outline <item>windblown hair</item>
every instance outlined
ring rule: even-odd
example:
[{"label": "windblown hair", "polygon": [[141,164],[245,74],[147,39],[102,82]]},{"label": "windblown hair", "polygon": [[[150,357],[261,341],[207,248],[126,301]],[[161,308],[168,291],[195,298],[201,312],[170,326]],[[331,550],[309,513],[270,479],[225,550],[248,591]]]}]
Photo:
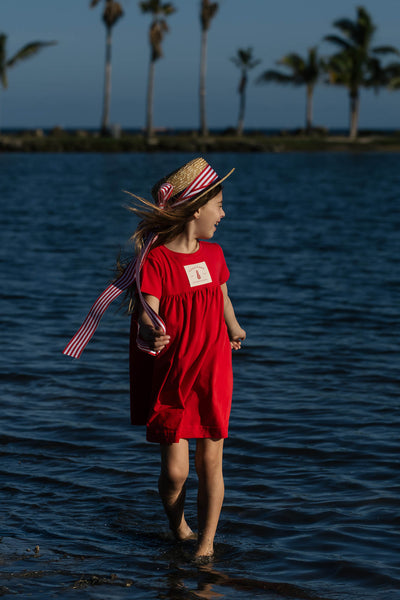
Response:
[{"label": "windblown hair", "polygon": [[[131,238],[135,245],[135,255],[139,254],[143,247],[148,237],[151,233],[155,233],[159,236],[153,246],[154,247],[168,243],[184,231],[187,223],[193,219],[194,213],[198,210],[219,193],[222,189],[222,185],[218,185],[211,190],[198,197],[191,200],[180,205],[175,208],[168,205],[162,209],[154,203],[131,194],[141,204],[136,203],[127,208],[142,218]],[[159,187],[164,182],[160,181],[152,190],[152,195],[156,200]]]},{"label": "windblown hair", "polygon": [[[177,236],[184,232],[187,223],[194,218],[194,213],[222,191],[222,183],[216,186],[210,190],[176,207],[169,206],[175,202],[173,198],[162,208],[156,205],[158,192],[161,186],[171,174],[161,180],[153,187],[151,192],[154,199],[154,203],[148,200],[127,192],[135,200],[126,208],[142,219],[130,239],[134,244],[136,257],[141,252],[150,234],[156,233],[158,237],[152,247],[156,247],[170,242]],[[128,312],[132,313],[136,305],[136,290],[134,285],[126,294],[129,301]],[[129,262],[122,261],[120,256],[117,261],[117,273],[118,277],[124,272]]]}]

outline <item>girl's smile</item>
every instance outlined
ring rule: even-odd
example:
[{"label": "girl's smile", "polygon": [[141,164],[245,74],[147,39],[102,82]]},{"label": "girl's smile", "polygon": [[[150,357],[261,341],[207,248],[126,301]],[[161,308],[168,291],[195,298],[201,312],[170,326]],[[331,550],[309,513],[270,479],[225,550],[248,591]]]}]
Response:
[{"label": "girl's smile", "polygon": [[223,195],[220,191],[215,197],[210,200],[195,213],[195,230],[196,228],[195,237],[202,239],[208,239],[212,238],[221,219],[225,217],[225,213],[223,209]]}]

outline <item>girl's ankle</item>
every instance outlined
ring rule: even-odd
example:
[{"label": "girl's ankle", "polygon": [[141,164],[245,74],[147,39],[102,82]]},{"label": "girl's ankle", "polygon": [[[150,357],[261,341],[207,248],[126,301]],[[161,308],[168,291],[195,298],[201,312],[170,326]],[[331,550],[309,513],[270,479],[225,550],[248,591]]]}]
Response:
[{"label": "girl's ankle", "polygon": [[195,539],[197,538],[197,534],[195,534],[185,521],[185,523],[175,529],[171,527],[171,530],[176,540],[181,541],[187,540],[190,539]]}]

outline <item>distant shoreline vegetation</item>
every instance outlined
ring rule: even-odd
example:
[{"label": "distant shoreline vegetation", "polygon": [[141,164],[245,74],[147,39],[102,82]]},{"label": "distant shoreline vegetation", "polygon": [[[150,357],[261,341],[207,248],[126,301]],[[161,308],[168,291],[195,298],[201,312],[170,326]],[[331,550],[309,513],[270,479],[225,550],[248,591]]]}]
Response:
[{"label": "distant shoreline vegetation", "polygon": [[99,152],[108,153],[139,152],[194,152],[198,153],[213,152],[330,152],[348,151],[353,152],[378,152],[383,151],[400,152],[400,130],[361,130],[355,140],[350,140],[345,130],[338,129],[330,131],[323,128],[317,128],[308,132],[304,129],[289,130],[277,129],[250,130],[238,137],[234,129],[218,130],[211,130],[206,137],[199,135],[198,130],[168,129],[156,132],[150,141],[142,130],[114,128],[109,136],[101,135],[98,130],[90,128],[76,128],[64,129],[57,127],[51,129],[24,129],[12,128],[4,130],[0,136],[0,153],[13,152],[43,152],[47,153],[70,152]]},{"label": "distant shoreline vegetation", "polygon": [[[361,93],[364,89],[400,91],[400,49],[391,45],[374,46],[374,40],[377,28],[372,17],[364,7],[358,6],[354,19],[343,17],[333,21],[334,34],[325,35],[310,47],[305,55],[290,51],[275,62],[279,68],[268,68],[255,78],[254,83],[288,85],[294,87],[301,87],[305,90],[306,116],[304,128],[296,133],[296,144],[305,132],[308,137],[304,144],[328,143],[328,148],[332,142],[327,130],[315,127],[313,118],[315,86],[322,84],[342,88],[349,97],[349,119],[348,136],[352,142],[361,137],[360,143],[366,144],[366,136],[359,133],[359,122]],[[161,0],[149,0],[137,2],[141,12],[150,17],[148,36],[150,50],[144,135],[129,138],[127,132],[119,133],[110,122],[113,28],[124,15],[124,9],[118,0],[89,0],[89,7],[93,8],[99,5],[103,7],[101,18],[106,28],[106,46],[104,70],[103,108],[99,132],[104,138],[104,143],[100,143],[96,137],[84,130],[73,133],[55,132],[50,135],[40,129],[33,135],[12,139],[3,138],[0,149],[20,148],[46,151],[50,148],[65,150],[92,148],[95,152],[99,148],[127,148],[131,150],[166,149],[175,135],[175,146],[194,146],[203,148],[226,147],[229,133],[211,133],[207,124],[206,105],[206,82],[208,34],[212,21],[219,10],[219,3],[208,0],[200,0],[198,4],[201,30],[199,88],[199,126],[195,134],[189,133],[183,141],[180,133],[165,133],[161,136],[154,126],[154,85],[156,65],[163,56],[163,43],[165,35],[170,31],[169,20],[177,9],[172,3]],[[229,149],[246,148],[264,151],[270,147],[270,140],[266,141],[253,132],[245,133],[243,142],[238,141],[238,137],[244,134],[246,103],[250,72],[261,64],[261,59],[254,56],[252,47],[236,49],[236,54],[229,59],[239,69],[239,109],[237,125],[231,129],[233,135]],[[12,56],[7,53],[7,35],[0,32],[0,87],[7,88],[8,84],[7,76],[8,70],[18,63],[35,55],[45,47],[56,45],[56,41],[29,42]],[[285,137],[286,147],[293,131],[282,135],[279,131],[280,142]],[[333,50],[327,54],[319,46],[328,43]],[[250,143],[250,137],[258,137]]]}]

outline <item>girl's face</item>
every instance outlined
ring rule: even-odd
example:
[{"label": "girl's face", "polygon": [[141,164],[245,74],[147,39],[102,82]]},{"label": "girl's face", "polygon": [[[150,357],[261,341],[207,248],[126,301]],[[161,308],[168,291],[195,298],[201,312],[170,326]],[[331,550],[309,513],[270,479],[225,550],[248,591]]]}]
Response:
[{"label": "girl's face", "polygon": [[202,239],[208,239],[212,238],[220,221],[226,215],[222,207],[223,203],[223,195],[221,190],[215,197],[210,200],[197,211],[194,216],[195,217],[196,237]]}]

